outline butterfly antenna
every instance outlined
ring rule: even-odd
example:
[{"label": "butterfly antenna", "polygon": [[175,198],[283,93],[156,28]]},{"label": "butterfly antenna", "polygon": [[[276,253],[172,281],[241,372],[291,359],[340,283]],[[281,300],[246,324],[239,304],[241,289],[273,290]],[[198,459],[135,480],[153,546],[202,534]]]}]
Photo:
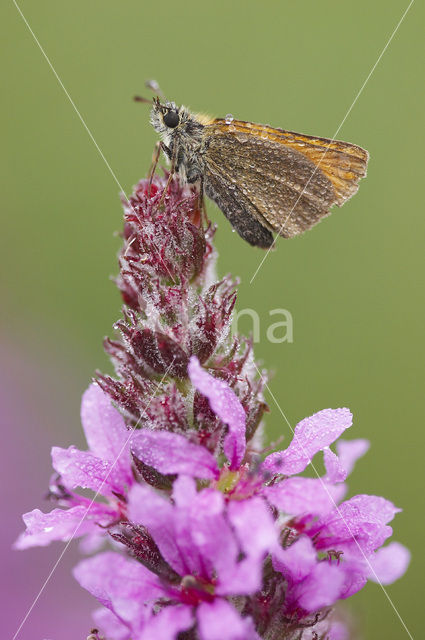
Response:
[{"label": "butterfly antenna", "polygon": [[151,90],[158,95],[164,100],[166,100],[165,96],[156,80],[148,80],[146,81],[145,82],[145,87]]},{"label": "butterfly antenna", "polygon": [[153,104],[153,100],[150,100],[138,95],[136,96],[134,96],[133,99],[134,101],[139,102],[151,104]]}]

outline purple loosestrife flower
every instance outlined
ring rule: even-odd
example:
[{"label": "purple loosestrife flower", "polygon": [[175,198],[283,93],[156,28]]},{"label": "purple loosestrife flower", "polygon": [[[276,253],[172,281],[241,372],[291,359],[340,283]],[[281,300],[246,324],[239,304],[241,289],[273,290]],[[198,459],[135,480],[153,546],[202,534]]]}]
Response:
[{"label": "purple loosestrife flower", "polygon": [[[129,503],[129,517],[133,524],[135,533],[128,541],[129,549],[137,548],[137,523],[149,531],[167,565],[167,571],[156,575],[131,560],[124,561],[107,552],[81,563],[74,572],[80,583],[96,595],[103,591],[105,601],[101,600],[131,632],[131,638],[174,638],[168,627],[171,608],[177,613],[174,619],[178,631],[188,630],[196,625],[201,640],[209,640],[223,638],[247,640],[258,638],[252,618],[248,616],[242,617],[227,597],[238,598],[242,602],[247,595],[256,593],[261,587],[263,561],[269,551],[277,545],[277,529],[271,514],[261,500],[253,500],[249,505],[240,501],[227,504],[222,493],[213,489],[197,490],[196,483],[190,477],[180,476],[173,484],[172,501],[158,495],[151,487],[135,486],[131,492]],[[145,601],[145,607],[121,608],[122,600],[121,596],[129,573],[138,571],[133,587],[140,595],[140,601]],[[142,556],[144,542],[140,542],[138,558],[147,566]],[[122,572],[114,570],[116,566],[124,568]],[[161,622],[163,616],[167,622]]]},{"label": "purple loosestrife flower", "polygon": [[[97,538],[101,537],[110,525],[125,518],[126,506],[126,495],[133,482],[128,433],[122,416],[111,404],[109,397],[96,385],[92,384],[83,396],[81,410],[82,423],[90,451],[81,451],[72,446],[67,449],[53,447],[52,452],[53,467],[56,473],[51,482],[49,497],[63,508],[56,508],[47,515],[36,509],[22,516],[27,528],[15,544],[16,548],[22,549],[37,545],[44,546],[55,540],[68,540],[72,537],[85,535],[92,538],[91,543],[95,543]],[[93,500],[74,492],[77,487],[92,490],[96,496],[105,498],[103,502]]]},{"label": "purple loosestrife flower", "polygon": [[[27,529],[16,542],[18,549],[84,535],[85,551],[97,551],[99,543],[111,542],[110,548],[78,563],[74,577],[104,605],[94,614],[100,633],[108,640],[343,640],[349,634],[333,606],[362,588],[369,579],[388,584],[404,574],[410,553],[396,541],[383,546],[393,532],[388,524],[399,510],[383,497],[361,495],[345,500],[347,477],[369,446],[366,440],[337,440],[353,423],[349,409],[326,409],[304,419],[295,427],[293,439],[285,449],[264,456],[260,424],[267,407],[262,396],[263,381],[254,362],[251,342],[230,333],[231,314],[235,303],[235,282],[228,276],[216,282],[212,225],[203,226],[195,192],[172,181],[164,206],[160,203],[165,181],[156,177],[152,185],[141,180],[125,208],[124,244],[119,257],[120,273],[117,281],[124,303],[122,319],[116,322],[117,338],[105,340],[105,348],[115,365],[116,377],[99,374],[82,398],[82,422],[90,450],[52,448],[55,475],[49,495],[60,506],[46,515],[37,509],[23,516]],[[322,451],[325,469],[323,477],[300,476]],[[92,491],[94,500],[78,493],[78,488]]]},{"label": "purple loosestrife flower", "polygon": [[[208,397],[211,407],[229,428],[222,447],[228,461],[222,465],[201,446],[195,445],[176,433],[143,430],[132,440],[134,455],[164,474],[184,473],[198,479],[209,480],[212,486],[222,491],[230,504],[234,502],[249,504],[260,497],[278,512],[281,531],[281,545],[270,550],[273,569],[285,577],[286,589],[279,611],[281,630],[285,625],[285,619],[305,623],[309,616],[360,590],[369,578],[388,584],[404,574],[410,555],[402,545],[393,543],[377,551],[393,531],[386,525],[400,509],[381,497],[362,495],[338,504],[346,493],[344,481],[357,459],[367,451],[368,443],[364,439],[337,443],[337,455],[328,448],[352,423],[351,413],[346,409],[324,410],[300,422],[295,428],[293,440],[286,450],[268,455],[261,464],[256,454],[246,449],[244,411],[233,391],[222,381],[212,377],[201,368],[194,356],[189,363],[189,375],[194,386]],[[326,473],[323,478],[308,478],[294,475],[303,472],[318,451],[323,451]],[[274,592],[282,577],[276,576],[272,579]]]}]

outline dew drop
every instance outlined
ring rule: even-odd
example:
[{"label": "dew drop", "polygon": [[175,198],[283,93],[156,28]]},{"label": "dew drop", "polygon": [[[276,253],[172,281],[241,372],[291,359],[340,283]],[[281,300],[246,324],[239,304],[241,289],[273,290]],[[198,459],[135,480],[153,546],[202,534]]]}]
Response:
[{"label": "dew drop", "polygon": [[46,527],[44,528],[44,532],[48,533],[49,532],[53,530],[53,526],[49,526],[51,527]]},{"label": "dew drop", "polygon": [[232,123],[234,119],[233,115],[229,113],[225,117],[225,122],[226,124],[230,124]]}]

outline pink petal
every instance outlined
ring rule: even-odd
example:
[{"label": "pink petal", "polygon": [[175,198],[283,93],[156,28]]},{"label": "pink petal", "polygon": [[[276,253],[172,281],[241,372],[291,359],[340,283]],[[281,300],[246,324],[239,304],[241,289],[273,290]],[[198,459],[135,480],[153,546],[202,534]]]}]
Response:
[{"label": "pink petal", "polygon": [[201,573],[205,577],[211,578],[214,571],[218,578],[218,584],[216,590],[220,591],[220,584],[228,584],[227,580],[237,580],[237,564],[239,549],[233,532],[225,516],[225,503],[223,493],[211,489],[204,489],[197,494],[189,509],[181,510],[176,517],[178,524],[179,548],[184,551],[187,563],[196,553]]},{"label": "pink petal", "polygon": [[[182,476],[177,477],[173,484],[173,492],[172,494],[174,502],[176,506],[189,508],[193,503],[197,495],[197,489],[196,484],[191,476]],[[220,504],[220,514],[222,509]]]},{"label": "pink petal", "polygon": [[351,558],[345,554],[342,557],[342,561],[339,567],[342,571],[344,575],[344,581],[339,598],[344,599],[352,596],[363,588],[367,582],[367,562],[362,554],[356,556],[351,554]]},{"label": "pink petal", "polygon": [[341,463],[337,455],[328,448],[323,449],[324,463],[326,471],[325,479],[330,483],[339,483],[344,481],[347,477],[347,473],[344,467]]},{"label": "pink petal", "polygon": [[[200,538],[200,543],[209,544],[210,537],[214,535],[214,548],[217,548],[217,535],[222,539],[226,539],[226,530],[221,513],[223,506],[223,496],[218,492],[214,492],[220,501],[218,506],[210,502],[206,507],[207,517],[202,507],[202,497],[196,493],[196,486],[192,478],[185,477],[183,482],[180,476],[174,484],[174,496],[178,501],[175,505],[159,495],[149,487],[135,486],[130,493],[128,508],[129,517],[136,523],[144,525],[152,536],[165,559],[179,575],[198,574],[206,578],[211,577],[205,574],[206,568],[211,569],[207,557],[201,557],[207,552],[203,549],[198,549],[197,534]],[[198,529],[203,525],[207,532],[206,537],[199,535]],[[184,483],[187,490],[188,502],[184,505]]]},{"label": "pink petal", "polygon": [[23,515],[23,519],[27,528],[25,532],[20,535],[14,546],[17,549],[24,549],[34,546],[47,546],[50,542],[59,540],[66,541],[85,534],[100,531],[99,526],[105,526],[115,519],[115,512],[106,505],[94,503],[90,506],[90,502],[86,505],[77,505],[67,510],[55,509],[46,514],[37,509]]},{"label": "pink petal", "polygon": [[192,608],[184,605],[165,607],[143,624],[143,632],[136,638],[139,640],[176,640],[179,633],[188,629],[193,625],[194,621]]},{"label": "pink petal", "polygon": [[349,640],[350,636],[349,631],[343,622],[337,620],[332,622],[330,627],[328,633],[329,640]]},{"label": "pink petal", "polygon": [[129,440],[130,433],[126,427],[122,416],[113,406],[109,397],[97,384],[91,384],[83,395],[81,407],[81,419],[89,448],[95,456],[110,462],[117,460],[116,466],[120,471],[124,482],[130,484],[132,480],[129,452]]},{"label": "pink petal", "polygon": [[[267,530],[269,520],[264,507],[260,515],[265,517],[265,522],[258,525],[259,542],[248,549],[248,543],[242,542],[243,536],[249,534],[241,531],[245,522],[245,527],[252,527],[248,512],[244,514],[236,509],[233,514],[233,521],[229,509],[226,515],[226,504],[222,493],[211,489],[204,489],[196,493],[193,479],[180,477],[174,482],[173,495],[176,507],[173,511],[175,540],[187,568],[208,580],[216,575],[217,581],[215,590],[216,594],[242,594],[253,593],[261,587],[261,575],[264,553],[265,537],[270,534]],[[239,559],[241,549],[245,551],[246,558]],[[240,537],[239,543],[237,539],[238,533]]]},{"label": "pink petal", "polygon": [[381,497],[365,495],[358,495],[339,505],[338,509],[326,515],[317,523],[317,530],[321,532],[316,540],[316,548],[332,548],[345,549],[350,548],[353,552],[368,555],[381,546],[392,533],[392,529],[385,524],[392,520],[395,514],[400,511],[389,501]]},{"label": "pink petal", "polygon": [[401,509],[396,507],[392,502],[380,496],[369,495],[365,494],[361,494],[355,496],[345,503],[357,508],[361,514],[369,515],[384,524],[392,521],[396,514],[402,511]]},{"label": "pink petal", "polygon": [[293,440],[285,451],[273,453],[266,458],[263,464],[263,469],[276,473],[291,475],[302,472],[311,461],[316,453],[332,444],[352,423],[352,414],[347,408],[340,409],[325,409],[301,421],[295,428]]},{"label": "pink petal", "polygon": [[[223,595],[247,594],[256,592],[261,586],[263,564],[265,556],[278,546],[278,536],[274,521],[269,510],[263,500],[259,498],[252,498],[242,501],[230,501],[227,511],[228,519],[238,540],[238,544],[236,548],[232,539],[231,544],[232,548],[230,552],[230,542],[223,540],[224,544],[218,545],[211,539],[211,548],[215,548],[216,555],[214,565],[217,570],[219,581],[215,593]],[[244,555],[243,559],[238,558],[240,549]],[[210,553],[211,559],[214,554]]]},{"label": "pink petal", "polygon": [[228,506],[228,514],[229,520],[239,540],[242,549],[247,556],[259,557],[262,558],[266,554],[270,553],[278,544],[278,536],[274,521],[271,512],[261,498],[252,498],[241,501],[231,501]]},{"label": "pink petal", "polygon": [[[128,559],[115,552],[104,552],[81,562],[73,569],[74,576],[82,587],[86,589],[117,616],[122,623],[128,625],[130,629],[137,630],[149,616],[150,612],[149,603],[165,594],[157,577],[137,561]],[[140,603],[145,603],[142,607]]]},{"label": "pink petal", "polygon": [[273,555],[273,567],[284,575],[288,579],[292,582],[300,582],[312,572],[317,563],[317,555],[312,542],[308,536],[302,536],[291,545],[286,549],[280,548],[276,549]]},{"label": "pink petal", "polygon": [[104,545],[107,538],[105,535],[105,531],[99,528],[98,531],[89,533],[83,537],[79,544],[79,550],[82,555],[91,555],[101,550]]},{"label": "pink petal", "polygon": [[91,453],[81,451],[72,446],[67,449],[63,449],[59,447],[52,447],[52,463],[54,468],[60,475],[65,486],[72,489],[77,487],[88,488],[99,494],[107,496],[115,493],[123,493],[125,488],[122,482],[122,476],[119,468],[111,462],[98,458]]},{"label": "pink petal", "polygon": [[233,391],[227,383],[208,374],[201,366],[197,358],[193,356],[189,360],[188,371],[192,383],[198,391],[208,398],[211,408],[218,417],[229,426],[229,431],[225,438],[223,447],[224,452],[230,463],[231,470],[239,467],[245,453],[246,444],[245,437],[246,415],[242,405]]},{"label": "pink petal", "polygon": [[364,439],[356,439],[351,441],[339,440],[336,444],[336,448],[340,463],[345,470],[348,476],[352,471],[356,461],[368,451],[370,444],[368,440]]},{"label": "pink petal", "polygon": [[295,516],[299,516],[308,514],[317,515],[325,514],[332,510],[343,496],[345,492],[345,485],[334,486],[326,482],[321,478],[290,477],[272,486],[263,488],[263,494],[274,506],[287,515]]},{"label": "pink petal", "polygon": [[380,549],[369,559],[372,569],[369,574],[369,579],[375,582],[386,585],[392,583],[401,577],[406,571],[410,561],[411,555],[409,550],[403,545],[397,542],[393,542]]},{"label": "pink petal", "polygon": [[165,560],[173,567],[176,572],[183,576],[187,573],[188,568],[181,555],[176,538],[174,522],[174,509],[171,503],[159,495],[150,487],[139,485],[135,485],[130,491],[128,499],[128,515],[130,520],[147,528],[154,539]]},{"label": "pink petal", "polygon": [[203,603],[198,606],[197,612],[199,635],[201,640],[261,640],[256,632],[251,618],[242,618],[230,603],[222,599],[216,599],[211,603]]},{"label": "pink petal", "polygon": [[[253,499],[252,519],[249,515],[249,500],[237,504],[233,503],[229,504],[226,513],[226,505],[222,493],[211,489],[204,489],[197,494],[189,509],[178,514],[177,519],[178,524],[177,535],[180,549],[188,563],[190,558],[196,557],[203,576],[209,578],[216,574],[217,579],[215,593],[223,595],[243,595],[256,592],[261,586],[262,569],[264,558],[269,542],[276,545],[276,536],[270,515],[260,500]],[[259,516],[265,521],[254,524],[254,518]],[[240,558],[240,551],[244,551],[244,558]]]},{"label": "pink petal", "polygon": [[217,477],[218,470],[215,458],[205,447],[192,443],[185,437],[179,434],[161,430],[155,431],[147,429],[143,429],[133,438],[131,447],[136,457],[163,474],[183,474],[199,478],[212,479]]},{"label": "pink petal", "polygon": [[255,593],[261,588],[262,580],[263,561],[258,557],[248,557],[238,561],[237,556],[232,557],[227,564],[223,553],[223,562],[216,561],[217,573],[219,580],[216,587],[215,592],[218,595],[233,597],[239,595],[244,596]]},{"label": "pink petal", "polygon": [[297,601],[300,607],[309,612],[314,612],[324,607],[333,605],[340,596],[344,580],[344,575],[338,566],[328,564],[327,562],[320,562],[315,567],[311,573],[297,588]]},{"label": "pink petal", "polygon": [[119,618],[110,610],[105,608],[101,608],[93,611],[93,618],[96,625],[107,638],[111,640],[127,640],[129,635],[129,629],[127,625],[120,622]]},{"label": "pink petal", "polygon": [[[246,504],[232,506],[231,524],[226,516],[226,504],[222,493],[210,488],[196,492],[196,484],[192,478],[179,476],[174,484],[173,493],[174,505],[159,496],[150,488],[135,486],[130,493],[128,509],[130,518],[137,523],[143,524],[151,534],[167,562],[182,576],[190,574],[209,580],[216,576],[216,593],[235,594],[253,593],[261,587],[261,573],[264,556],[270,542],[276,543],[273,521],[261,501],[254,500],[252,514],[256,517],[260,516],[264,520],[253,525],[253,520],[249,518],[249,510]],[[239,552],[246,547],[245,556],[242,560]],[[244,539],[247,535],[251,542],[257,538],[251,545]],[[234,523],[235,530],[230,526]]]}]

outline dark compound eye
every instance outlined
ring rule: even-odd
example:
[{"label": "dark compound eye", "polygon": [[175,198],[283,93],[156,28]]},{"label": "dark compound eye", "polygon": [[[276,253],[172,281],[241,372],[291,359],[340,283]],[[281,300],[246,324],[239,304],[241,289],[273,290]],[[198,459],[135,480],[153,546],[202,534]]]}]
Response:
[{"label": "dark compound eye", "polygon": [[179,123],[179,116],[177,112],[173,111],[168,111],[163,117],[164,124],[168,127],[173,128],[175,128]]}]

